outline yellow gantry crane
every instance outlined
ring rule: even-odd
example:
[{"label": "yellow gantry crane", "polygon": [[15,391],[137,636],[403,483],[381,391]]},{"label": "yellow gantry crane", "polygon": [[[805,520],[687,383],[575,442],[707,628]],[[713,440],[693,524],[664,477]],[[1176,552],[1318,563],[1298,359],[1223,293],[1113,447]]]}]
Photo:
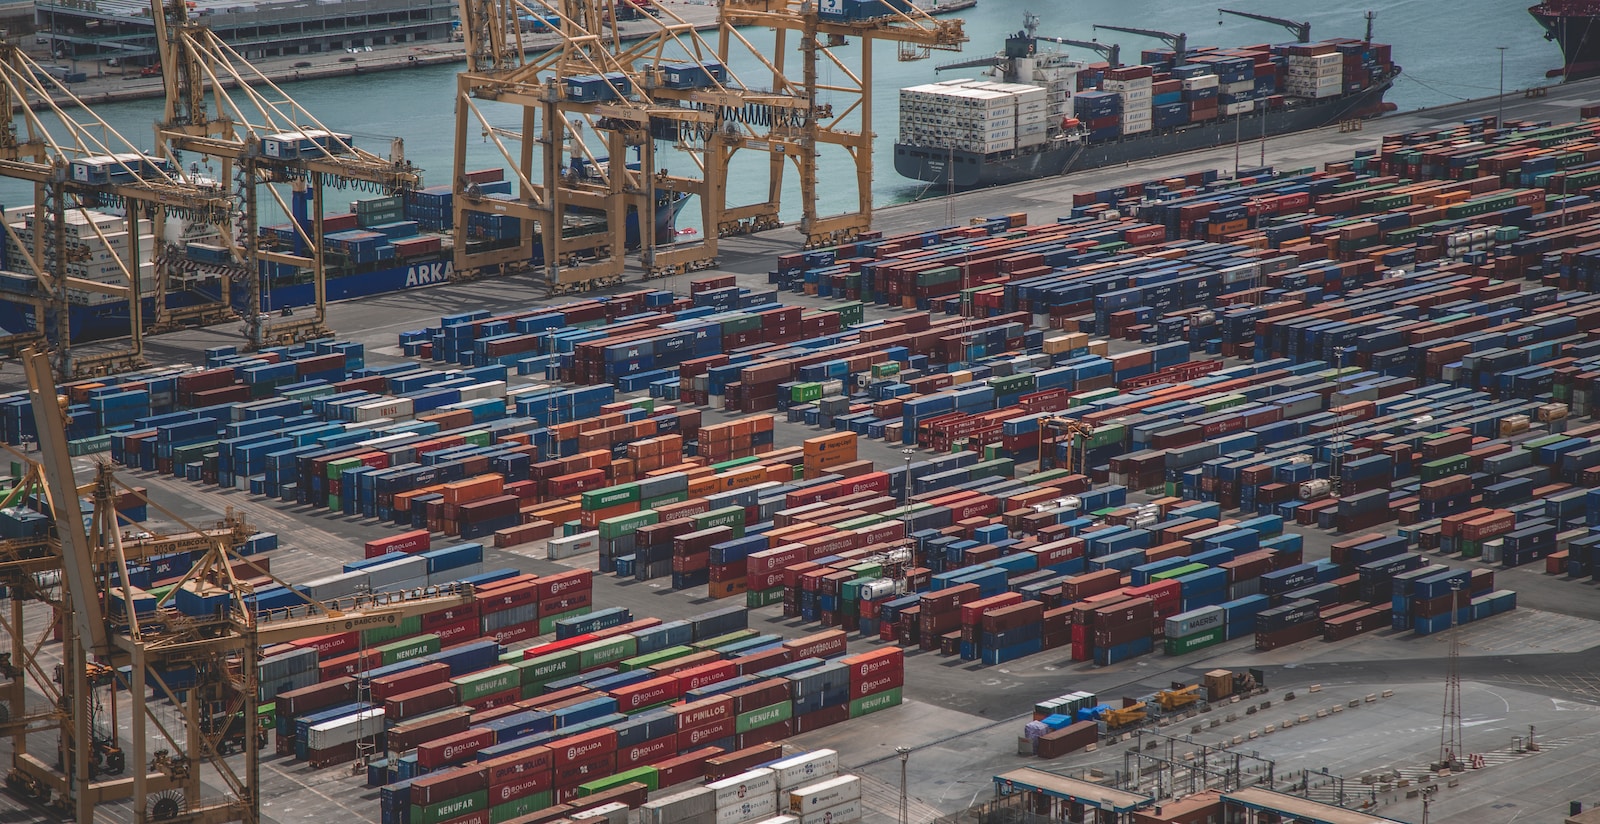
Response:
[{"label": "yellow gantry crane", "polygon": [[[91,483],[78,485],[67,449],[63,398],[57,397],[47,355],[30,348],[22,354],[41,455],[12,493],[42,496],[55,521],[50,539],[0,541],[0,582],[9,592],[9,611],[0,612],[0,628],[9,637],[9,658],[0,662],[0,734],[12,739],[14,758],[5,783],[23,796],[59,808],[80,824],[93,823],[98,805],[131,801],[134,824],[164,821],[203,823],[260,821],[258,748],[247,744],[242,755],[226,755],[234,725],[216,719],[256,718],[257,656],[264,645],[395,624],[408,617],[465,605],[474,599],[470,587],[452,585],[390,595],[384,593],[257,614],[250,599],[253,589],[235,576],[236,550],[252,532],[231,510],[221,522],[203,530],[151,503],[189,531],[175,535],[124,536],[114,505],[121,492],[135,492],[118,482],[108,466],[100,464]],[[139,610],[130,584],[129,565],[158,555],[197,550],[206,552],[188,574],[150,610]],[[103,690],[114,707],[118,694],[111,673],[127,666],[127,676],[116,676],[130,705],[128,729],[97,723]],[[41,758],[28,750],[28,735],[59,731],[59,750],[55,758]],[[174,608],[185,594],[217,604],[203,615]],[[118,598],[129,607],[112,622],[107,602]],[[87,529],[79,499],[86,494],[94,504]],[[49,641],[58,627],[62,638],[59,653]],[[187,684],[174,681],[175,673],[193,673]]]},{"label": "yellow gantry crane", "polygon": [[[160,262],[146,275],[142,263],[154,250],[140,246],[144,236],[158,244],[171,220],[208,227],[228,222],[232,207],[228,193],[215,185],[194,181],[163,158],[143,152],[77,100],[68,89],[9,42],[0,42],[0,176],[27,182],[34,188],[30,203],[0,218],[5,240],[19,253],[7,263],[34,285],[31,294],[6,296],[34,304],[34,328],[3,347],[14,352],[29,344],[48,341],[54,356],[56,374],[63,378],[100,375],[142,364],[143,304],[147,293],[143,281],[150,278],[155,305],[163,307],[171,272]],[[88,356],[74,356],[69,314],[76,300],[95,300],[99,295],[126,302],[129,318],[128,343]],[[111,279],[90,277],[99,269],[110,269]],[[111,212],[121,211],[120,224]],[[9,278],[0,287],[11,289]]]},{"label": "yellow gantry crane", "polygon": [[[420,172],[405,159],[401,140],[393,139],[387,158],[355,145],[352,135],[331,131],[204,25],[190,18],[184,0],[151,0],[166,96],[165,114],[155,128],[159,148],[180,165],[185,151],[220,162],[222,183],[232,187],[238,200],[237,221],[225,238],[235,262],[230,274],[248,295],[244,321],[246,346],[256,348],[326,335],[326,271],[329,252],[324,248],[323,203],[326,188],[351,188],[396,196],[421,184]],[[263,307],[262,279],[309,269],[316,289],[313,316],[273,322]],[[277,188],[281,184],[310,199],[307,225],[291,219],[298,242],[285,250],[263,240],[260,229],[261,211],[268,198],[287,216],[297,212]]]},{"label": "yellow gantry crane", "polygon": [[[697,35],[693,26],[665,6],[653,6],[644,35],[625,44],[610,18],[615,0],[462,0],[461,12],[469,66],[458,79],[454,195],[457,277],[513,272],[540,256],[551,289],[582,288],[621,280],[630,246],[638,247],[638,264],[647,277],[714,266],[719,238],[777,227],[786,165],[797,167],[802,200],[801,228],[810,244],[848,238],[871,226],[871,61],[876,40],[898,41],[902,59],[918,59],[933,49],[956,49],[966,40],[959,20],[939,21],[908,5],[873,2],[847,4],[882,11],[869,20],[848,20],[843,3],[820,10],[814,3],[750,2],[722,4],[715,47]],[[839,146],[854,158],[859,207],[849,215],[825,219],[818,214],[818,152]],[[468,178],[467,140],[481,133],[513,170],[514,196],[485,198]],[[728,204],[727,181],[739,152],[767,154],[765,198],[743,205]],[[698,198],[704,237],[679,244],[656,228],[690,195]],[[542,21],[562,33],[556,45],[530,54],[523,37],[524,21]],[[495,218],[521,220],[522,231],[514,243],[482,237],[482,222]],[[498,127],[487,101],[520,107],[521,129]],[[801,50],[801,79],[788,75],[786,50]],[[772,43],[754,43],[744,26],[772,29]],[[736,66],[752,66],[759,83],[738,75]],[[845,56],[853,36],[860,54]]]}]

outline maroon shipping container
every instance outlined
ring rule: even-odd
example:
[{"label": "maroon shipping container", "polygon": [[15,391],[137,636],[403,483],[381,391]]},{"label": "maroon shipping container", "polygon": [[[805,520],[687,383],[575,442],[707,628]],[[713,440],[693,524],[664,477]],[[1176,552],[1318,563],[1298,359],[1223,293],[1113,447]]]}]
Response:
[{"label": "maroon shipping container", "polygon": [[453,683],[445,682],[389,697],[384,701],[385,719],[388,723],[405,720],[450,707],[457,703],[457,688]]},{"label": "maroon shipping container", "polygon": [[616,762],[614,750],[595,754],[582,760],[569,762],[556,767],[553,774],[553,786],[557,788],[574,788],[583,783],[614,774]]},{"label": "maroon shipping container", "polygon": [[827,659],[843,654],[846,650],[847,634],[842,630],[831,630],[782,643],[783,648],[790,651],[790,661],[797,661],[807,658]]},{"label": "maroon shipping container", "polygon": [[386,732],[386,744],[392,751],[403,752],[413,749],[425,742],[464,731],[469,728],[469,717],[466,709],[459,708],[455,710],[446,711],[391,728]]},{"label": "maroon shipping container", "polygon": [[736,745],[742,748],[746,748],[768,743],[777,743],[781,744],[782,740],[793,735],[792,719],[758,728],[736,735]]},{"label": "maroon shipping container", "polygon": [[717,747],[703,747],[657,763],[658,785],[662,788],[690,781],[702,781],[706,773],[706,761],[710,758],[720,755],[725,751]]},{"label": "maroon shipping container", "polygon": [[803,715],[794,718],[794,733],[798,735],[809,732],[849,720],[849,706],[845,704],[825,708]]},{"label": "maroon shipping container", "polygon": [[369,683],[373,702],[381,701],[393,696],[398,695],[447,682],[451,673],[450,665],[442,663],[431,663],[395,674],[374,679]]},{"label": "maroon shipping container", "polygon": [[1039,738],[1035,744],[1036,753],[1040,758],[1054,759],[1080,750],[1089,745],[1099,743],[1099,727],[1097,722],[1083,721],[1050,732]]},{"label": "maroon shipping container", "polygon": [[480,728],[466,731],[427,742],[416,747],[418,765],[430,770],[435,770],[448,765],[461,763],[470,759],[481,749],[495,743],[493,731]]},{"label": "maroon shipping container", "polygon": [[441,610],[421,615],[421,626],[424,633],[433,633],[437,628],[455,625],[465,619],[476,621],[479,617],[479,610],[476,602],[468,605]]},{"label": "maroon shipping container", "polygon": [[488,786],[492,788],[515,782],[519,782],[528,777],[543,777],[547,786],[552,774],[552,752],[546,747],[540,746],[499,757],[482,763],[488,774]]},{"label": "maroon shipping container", "polygon": [[480,639],[482,636],[480,620],[477,616],[473,615],[461,619],[454,623],[435,627],[427,632],[438,636],[442,647],[448,647],[463,643]]},{"label": "maroon shipping container", "polygon": [[735,713],[744,713],[776,704],[790,699],[790,684],[787,679],[773,678],[750,686],[734,690],[727,694],[733,699]]},{"label": "maroon shipping container", "polygon": [[560,597],[538,602],[538,615],[557,615],[592,605],[592,590],[573,590]]},{"label": "maroon shipping container", "polygon": [[568,805],[554,802],[550,807],[512,819],[505,824],[543,824],[564,819],[573,812],[573,808]]},{"label": "maroon shipping container", "polygon": [[731,716],[688,730],[680,730],[677,734],[677,746],[679,750],[685,750],[696,749],[714,741],[733,735],[735,731],[735,719]]},{"label": "maroon shipping container", "polygon": [[680,732],[728,720],[732,720],[735,714],[733,700],[728,696],[714,696],[676,707],[671,710],[678,718],[677,728]]},{"label": "maroon shipping container", "polygon": [[1322,631],[1322,623],[1319,619],[1294,625],[1272,632],[1264,633],[1258,632],[1255,637],[1255,649],[1265,651],[1274,649],[1292,644],[1301,642],[1320,635]]},{"label": "maroon shipping container", "polygon": [[672,757],[677,753],[676,734],[671,734],[636,744],[619,747],[616,758],[618,771],[623,771],[660,762]]},{"label": "maroon shipping container", "polygon": [[735,661],[719,661],[673,672],[671,676],[677,683],[677,689],[680,694],[736,677],[740,674],[739,667]]},{"label": "maroon shipping container", "polygon": [[624,804],[631,809],[641,807],[648,799],[648,786],[639,782],[629,782],[582,798],[570,801],[573,813],[580,813],[613,803]]},{"label": "maroon shipping container", "polygon": [[1041,622],[1043,615],[1043,603],[1035,601],[1004,607],[985,613],[982,618],[982,627],[984,632],[994,633],[1007,632]]},{"label": "maroon shipping container", "polygon": [[353,702],[356,694],[357,682],[353,677],[343,676],[303,688],[282,693],[276,698],[276,711],[281,716],[292,717],[306,714],[315,710]]},{"label": "maroon shipping container", "polygon": [[1117,589],[1121,584],[1121,573],[1113,569],[1105,569],[1097,572],[1074,576],[1063,581],[1063,595],[1070,600],[1079,601]]},{"label": "maroon shipping container", "polygon": [[413,554],[430,550],[430,533],[425,529],[416,529],[385,538],[371,540],[364,543],[364,558],[372,558],[391,553],[404,553]]},{"label": "maroon shipping container", "polygon": [[480,613],[484,615],[538,602],[538,582],[530,582],[508,587],[480,595],[477,602]]},{"label": "maroon shipping container", "polygon": [[788,662],[789,654],[787,650],[778,648],[764,652],[741,656],[734,659],[732,663],[736,665],[739,675],[745,675],[763,671]]},{"label": "maroon shipping container", "polygon": [[590,760],[598,756],[609,756],[614,754],[617,746],[617,732],[610,728],[600,728],[550,742],[548,746],[552,754],[552,765],[558,771],[566,765],[582,761]]},{"label": "maroon shipping container", "polygon": [[783,757],[783,745],[772,742],[760,742],[751,746],[706,759],[704,778],[708,781],[714,781],[740,774],[757,766]]},{"label": "maroon shipping container", "polygon": [[411,804],[431,804],[487,789],[487,772],[481,765],[473,764],[424,774],[414,779],[410,793]]}]

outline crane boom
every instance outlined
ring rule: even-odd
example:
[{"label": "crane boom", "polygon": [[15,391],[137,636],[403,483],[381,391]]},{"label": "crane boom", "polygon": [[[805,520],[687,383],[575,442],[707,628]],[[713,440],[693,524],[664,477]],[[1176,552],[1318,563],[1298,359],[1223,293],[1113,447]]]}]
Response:
[{"label": "crane boom", "polygon": [[1232,15],[1248,19],[1280,26],[1284,28],[1294,35],[1299,43],[1309,43],[1311,39],[1311,23],[1307,21],[1296,21],[1278,17],[1250,12],[1219,8],[1218,13],[1228,15]]},{"label": "crane boom", "polygon": [[62,552],[62,572],[71,597],[74,624],[80,639],[90,653],[100,655],[110,653],[109,639],[96,589],[89,543],[65,432],[64,411],[59,402],[48,354],[31,347],[23,353],[29,398],[41,453],[44,481]]},{"label": "crane boom", "polygon": [[1176,65],[1182,65],[1187,51],[1187,33],[1172,33],[1159,30],[1136,28],[1102,24],[1096,24],[1092,27],[1097,30],[1102,29],[1152,38],[1163,41],[1176,52]]},{"label": "crane boom", "polygon": [[1112,68],[1117,68],[1121,66],[1120,55],[1120,45],[1113,43],[1108,44],[1095,41],[1083,41],[1066,38],[1039,36],[1038,40],[1091,50],[1105,57]]},{"label": "crane boom", "polygon": [[1002,57],[987,57],[942,64],[935,67],[935,72],[970,68],[994,68],[1002,65]]}]

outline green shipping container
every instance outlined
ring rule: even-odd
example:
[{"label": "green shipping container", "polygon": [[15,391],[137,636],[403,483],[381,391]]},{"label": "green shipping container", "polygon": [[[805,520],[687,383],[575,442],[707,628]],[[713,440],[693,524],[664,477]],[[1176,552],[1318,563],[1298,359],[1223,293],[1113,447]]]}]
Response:
[{"label": "green shipping container", "polygon": [[732,506],[716,509],[694,517],[696,530],[702,530],[722,526],[728,526],[734,530],[735,537],[743,537],[744,516],[745,512],[743,507]]},{"label": "green shipping container", "polygon": [[842,327],[847,328],[862,324],[864,320],[864,303],[860,301],[852,301],[830,309],[840,315]]},{"label": "green shipping container", "polygon": [[695,652],[694,648],[687,646],[675,646],[642,655],[632,657],[619,662],[618,666],[619,672],[629,672],[641,669],[645,669],[653,665],[663,663]]},{"label": "green shipping container", "polygon": [[642,526],[654,524],[659,521],[659,516],[655,511],[648,510],[640,512],[616,516],[602,520],[598,524],[599,537],[603,539],[613,539],[623,537],[633,533]]},{"label": "green shipping container", "polygon": [[489,446],[491,443],[491,434],[487,430],[482,431],[472,431],[461,434],[466,444],[481,446]]},{"label": "green shipping container", "polygon": [[688,496],[686,491],[680,491],[669,493],[653,498],[641,500],[641,509],[653,509],[661,505],[686,501]]},{"label": "green shipping container", "polygon": [[1202,571],[1208,568],[1205,564],[1191,563],[1175,568],[1156,573],[1150,576],[1151,581],[1158,581],[1176,578],[1196,572]]},{"label": "green shipping container", "polygon": [[552,792],[548,790],[498,805],[490,809],[490,824],[498,824],[545,809],[551,806]]},{"label": "green shipping container", "polygon": [[519,688],[521,681],[521,671],[516,668],[508,666],[498,666],[476,673],[460,676],[450,679],[457,686],[461,703],[465,704],[482,698]]},{"label": "green shipping container", "polygon": [[822,397],[822,387],[820,383],[810,382],[798,384],[791,388],[791,403],[805,403],[816,400]]},{"label": "green shipping container", "polygon": [[693,643],[690,646],[698,650],[712,650],[758,635],[754,629],[743,629]]},{"label": "green shipping container", "polygon": [[[574,650],[564,650],[511,664],[521,672],[520,685],[540,684],[578,674],[580,670],[580,655]],[[514,654],[521,656],[520,652]]]},{"label": "green shipping container", "polygon": [[1422,481],[1431,481],[1455,474],[1465,473],[1469,471],[1469,459],[1463,455],[1456,455],[1423,463],[1419,470],[1419,476]]},{"label": "green shipping container", "polygon": [[893,376],[899,373],[901,365],[897,362],[892,362],[873,364],[871,368],[872,377],[877,378],[884,378]]},{"label": "green shipping container", "polygon": [[437,635],[429,634],[394,642],[377,648],[383,664],[388,665],[440,651],[440,640]]},{"label": "green shipping container", "polygon": [[410,824],[439,824],[481,810],[488,808],[488,790],[484,790],[427,805],[412,805],[411,809]]},{"label": "green shipping container", "polygon": [[1217,627],[1198,634],[1180,638],[1169,637],[1165,639],[1165,653],[1169,656],[1183,655],[1219,643],[1225,639],[1225,632],[1223,627]]},{"label": "green shipping container", "polygon": [[791,701],[784,701],[747,712],[736,716],[736,732],[741,734],[756,729],[789,720],[793,717],[793,709]]},{"label": "green shipping container", "polygon": [[405,618],[393,625],[379,627],[362,632],[362,644],[369,647],[376,647],[400,639],[408,638],[421,634],[421,619],[419,615]]},{"label": "green shipping container", "polygon": [[850,704],[850,717],[855,718],[887,708],[900,705],[902,698],[902,688],[897,687],[892,689],[853,700]]},{"label": "green shipping container", "polygon": [[633,657],[637,654],[637,639],[629,634],[592,642],[575,648],[580,656],[580,669],[586,671]]},{"label": "green shipping container", "polygon": [[585,606],[563,613],[539,617],[539,635],[546,635],[555,632],[555,622],[564,618],[586,615],[592,611],[592,607]]},{"label": "green shipping container", "polygon": [[588,511],[598,510],[625,503],[631,503],[639,501],[639,486],[634,483],[627,483],[581,493],[580,499],[582,509]]},{"label": "green shipping container", "polygon": [[783,603],[784,588],[780,586],[765,590],[753,591],[746,591],[746,609],[754,609]]},{"label": "green shipping container", "polygon": [[644,784],[651,791],[659,789],[659,773],[655,767],[646,766],[632,769],[606,777],[583,783],[578,786],[580,797],[593,795],[633,782]]}]

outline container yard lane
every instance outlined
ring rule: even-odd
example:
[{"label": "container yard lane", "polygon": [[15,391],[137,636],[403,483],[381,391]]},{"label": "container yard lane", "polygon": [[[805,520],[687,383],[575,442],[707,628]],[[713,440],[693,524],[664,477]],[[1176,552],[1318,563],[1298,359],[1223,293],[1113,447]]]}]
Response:
[{"label": "container yard lane", "polygon": [[[430,631],[407,637],[343,635],[267,656],[272,681],[308,706],[284,716],[262,780],[267,821],[380,820],[380,794],[346,773],[353,754],[368,712],[413,718],[460,702],[484,715],[432,715],[389,731],[416,751],[403,770],[436,769],[409,786],[412,824],[442,824],[465,810],[488,820],[489,789],[504,790],[496,822],[555,801],[614,791],[623,752],[646,763],[667,748],[687,759],[710,741],[839,749],[842,767],[863,775],[859,804],[881,821],[898,812],[899,746],[910,748],[912,820],[955,814],[993,794],[993,775],[1040,761],[1017,751],[1058,742],[1068,753],[1047,768],[1100,777],[1122,770],[1130,731],[1146,708],[1122,705],[1163,695],[1177,707],[1156,730],[1253,751],[1291,770],[1426,780],[1439,737],[1440,674],[1459,645],[1464,740],[1485,762],[1437,802],[1455,820],[1500,820],[1504,803],[1544,821],[1594,786],[1600,609],[1581,583],[1545,573],[1555,525],[1525,525],[1491,506],[1451,524],[1451,540],[1535,562],[1510,568],[1421,547],[1361,506],[1297,524],[1294,512],[1224,511],[1217,501],[1139,492],[1169,483],[1160,456],[1240,434],[1152,429],[1139,452],[1111,443],[1090,446],[1111,477],[1096,485],[1065,469],[1035,471],[1020,440],[985,454],[951,451],[961,433],[941,428],[908,455],[902,441],[791,423],[771,407],[809,403],[851,416],[843,380],[886,380],[928,362],[902,345],[804,365],[802,375],[761,364],[716,374],[721,396],[741,393],[742,412],[627,388],[603,346],[573,338],[567,374],[594,378],[542,390],[543,374],[464,377],[431,413],[400,409],[431,391],[400,363],[433,371],[420,346],[446,345],[445,328],[510,322],[471,315],[486,306],[567,304],[513,319],[569,335],[573,302],[507,294],[508,283],[485,282],[334,305],[329,324],[346,332],[332,381],[376,381],[345,393],[304,395],[332,439],[372,437],[356,424],[394,415],[435,426],[392,446],[411,454],[320,446],[267,464],[242,431],[301,398],[274,396],[328,353],[288,352],[280,363],[239,364],[262,391],[220,366],[217,391],[239,391],[267,406],[240,411],[221,447],[217,422],[186,418],[109,436],[126,478],[183,519],[209,522],[232,506],[284,548],[259,547],[275,574],[325,598],[389,584],[444,581],[458,567],[488,575],[474,616],[428,615]],[[680,312],[684,328],[723,336],[695,359],[712,360],[782,329],[784,343],[837,332],[842,299],[782,293],[779,305],[709,323],[701,309],[728,310],[707,292],[769,289],[766,274],[795,245],[772,233],[726,242],[725,271],[649,284],[678,294],[617,291]],[[1040,223],[1073,210],[1074,194],[1233,164],[1232,148],[883,211],[879,222],[888,233],[1027,209]],[[1531,476],[1475,491],[1468,460],[1495,463],[1506,450],[1477,454],[1472,435],[1437,433],[1417,479],[1417,511],[1461,516],[1471,492],[1509,496],[1533,490]],[[1343,161],[1385,133],[1424,128],[1494,110],[1482,101],[1370,123],[1368,132],[1304,134],[1266,141],[1267,163],[1288,168]],[[1052,329],[1034,355],[1085,353],[1080,394],[1111,391],[1156,369],[1144,346],[1117,340],[1099,350]],[[164,363],[204,363],[237,336],[229,326],[148,340],[146,356]],[[374,496],[387,519],[364,513],[363,478],[417,464],[421,454],[467,471]],[[1212,470],[1257,491],[1318,480],[1307,460],[1260,468],[1213,452]],[[1507,99],[1506,117],[1565,121],[1600,91],[1600,80],[1557,88],[1547,99]],[[1383,455],[1345,461],[1345,501],[1389,501],[1387,480],[1405,478]],[[1025,348],[1000,319],[994,341],[944,326],[931,345],[966,362]],[[994,374],[987,385],[953,390],[926,416],[991,410],[1022,375]],[[538,780],[452,770],[472,758],[499,766],[541,734]],[[1220,371],[1237,391],[1276,380],[1304,389],[1320,379],[1233,360]],[[1418,804],[1390,779],[1361,785],[1386,816],[1418,818]],[[448,635],[487,629],[519,649],[541,636],[539,653],[445,645]],[[117,416],[106,387],[80,387],[79,427]],[[871,334],[911,336],[899,310],[854,306]],[[843,556],[911,533],[918,563]],[[537,419],[488,457],[488,428],[511,413]],[[1216,670],[1259,671],[1270,691],[1230,703],[1237,682]],[[1547,469],[1578,448],[1554,434],[1527,447]],[[1270,425],[1323,412],[1286,391]],[[1550,491],[1557,516],[1583,515],[1587,490]],[[386,708],[348,710],[362,670]],[[1213,706],[1189,717],[1176,683],[1203,687]],[[620,706],[686,698],[664,716],[629,717]],[[537,427],[553,455],[536,475],[526,451]],[[1532,726],[1548,745],[1534,758],[1508,745]],[[707,467],[680,468],[689,426]],[[702,375],[680,374],[674,392],[696,393],[696,378],[731,365],[702,363]],[[1083,752],[1072,735],[1083,722],[1102,746]],[[635,333],[601,307],[598,321],[620,336]],[[725,694],[710,688],[733,675],[749,679]],[[549,699],[522,718],[510,702]],[[924,594],[899,598],[890,574]],[[701,779],[706,758],[676,769]],[[1271,347],[1273,320],[1261,318],[1262,345]],[[742,490],[787,485],[773,498]],[[9,529],[38,519],[11,512]],[[678,776],[660,765],[635,776]]]}]

